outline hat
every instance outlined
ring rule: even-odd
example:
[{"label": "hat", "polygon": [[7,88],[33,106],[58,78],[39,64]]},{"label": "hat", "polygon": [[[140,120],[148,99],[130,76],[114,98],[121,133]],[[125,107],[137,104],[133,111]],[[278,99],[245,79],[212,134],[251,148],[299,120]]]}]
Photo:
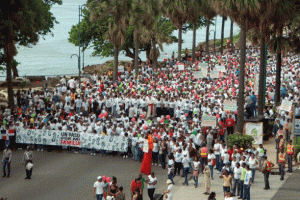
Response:
[{"label": "hat", "polygon": [[172,182],[169,178],[167,181],[167,184],[172,184]]},{"label": "hat", "polygon": [[102,180],[102,176],[98,176],[97,179],[98,180]]}]

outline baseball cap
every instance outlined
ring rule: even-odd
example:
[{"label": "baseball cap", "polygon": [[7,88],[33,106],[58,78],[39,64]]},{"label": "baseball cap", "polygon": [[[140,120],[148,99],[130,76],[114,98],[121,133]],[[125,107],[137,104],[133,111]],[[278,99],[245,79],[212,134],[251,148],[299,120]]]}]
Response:
[{"label": "baseball cap", "polygon": [[102,180],[102,176],[98,176],[97,179],[98,180]]}]

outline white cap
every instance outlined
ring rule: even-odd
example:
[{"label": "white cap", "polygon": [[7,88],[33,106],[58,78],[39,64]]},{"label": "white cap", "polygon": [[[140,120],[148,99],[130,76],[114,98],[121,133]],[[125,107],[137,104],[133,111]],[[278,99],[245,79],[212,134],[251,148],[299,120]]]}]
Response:
[{"label": "white cap", "polygon": [[102,180],[102,176],[98,176],[97,180]]}]

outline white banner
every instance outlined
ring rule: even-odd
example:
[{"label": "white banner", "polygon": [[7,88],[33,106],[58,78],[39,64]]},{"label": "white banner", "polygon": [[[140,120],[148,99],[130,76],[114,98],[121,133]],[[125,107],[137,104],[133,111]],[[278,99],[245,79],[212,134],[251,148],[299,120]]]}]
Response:
[{"label": "white banner", "polygon": [[257,73],[255,74],[254,75],[254,89],[255,95],[258,95],[259,85],[259,74]]},{"label": "white banner", "polygon": [[124,72],[124,66],[118,66],[118,71],[120,72]]},{"label": "white banner", "polygon": [[227,111],[227,110],[230,111],[236,111],[237,109],[237,101],[234,101],[224,100],[224,110]]},{"label": "white banner", "polygon": [[220,72],[215,70],[211,70],[210,73],[210,78],[213,78],[211,79],[215,78],[219,78],[220,76]]},{"label": "white banner", "polygon": [[184,65],[180,64],[179,66],[178,64],[178,70],[180,71],[184,70]]},{"label": "white banner", "polygon": [[262,122],[258,123],[247,122],[245,126],[245,132],[247,135],[251,135],[254,139],[253,144],[262,144],[263,142],[263,124]]},{"label": "white banner", "polygon": [[203,127],[208,126],[206,127],[211,127],[216,126],[216,116],[202,116],[201,126]]},{"label": "white banner", "polygon": [[94,149],[113,151],[126,152],[128,147],[128,138],[121,136],[109,136],[94,134],[82,133],[66,131],[42,130],[38,130],[22,129],[16,133],[16,143],[37,144],[49,145],[60,146],[68,146],[85,148]]},{"label": "white banner", "polygon": [[283,100],[280,107],[280,110],[284,110],[289,112],[291,110],[292,106],[292,101],[284,100]]},{"label": "white banner", "polygon": [[145,139],[143,145],[143,152],[148,153],[149,149],[149,144],[147,139]]},{"label": "white banner", "polygon": [[216,72],[217,71],[221,71],[222,73],[226,72],[225,66],[223,65],[218,65],[216,66],[215,67]]}]

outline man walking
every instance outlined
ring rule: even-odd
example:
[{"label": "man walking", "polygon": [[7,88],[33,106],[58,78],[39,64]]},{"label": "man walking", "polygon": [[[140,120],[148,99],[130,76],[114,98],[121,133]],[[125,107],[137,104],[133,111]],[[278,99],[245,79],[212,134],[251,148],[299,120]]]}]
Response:
[{"label": "man walking", "polygon": [[246,173],[244,183],[244,199],[246,200],[250,200],[250,187],[252,182],[251,178],[252,180],[252,172],[249,167],[249,165],[246,165]]},{"label": "man walking", "polygon": [[23,156],[23,164],[25,165],[26,175],[25,179],[31,179],[32,171],[32,167],[33,153],[30,149],[30,146],[27,146],[27,149]]},{"label": "man walking", "polygon": [[148,195],[150,199],[150,200],[154,200],[154,195],[157,182],[157,178],[155,176],[154,172],[151,172],[151,176],[150,174],[145,182],[149,185],[147,186],[148,190]]},{"label": "man walking", "polygon": [[285,170],[284,172],[285,167],[286,159],[286,154],[284,153],[284,149],[281,149],[279,155],[278,166],[279,164],[279,172],[281,177],[280,178],[281,181],[285,180],[284,179]]},{"label": "man walking", "polygon": [[265,156],[264,159],[263,171],[264,175],[265,188],[263,189],[267,190],[270,189],[269,180],[269,176],[271,172],[271,167],[275,166],[274,165],[274,164],[267,160],[267,156]]},{"label": "man walking", "polygon": [[94,198],[96,198],[98,200],[102,200],[103,196],[104,189],[105,185],[103,181],[102,182],[102,177],[100,176],[98,176],[97,180],[94,184],[94,189],[93,194],[94,192]]},{"label": "man walking", "polygon": [[190,166],[189,158],[188,158],[187,154],[184,154],[182,162],[183,166],[183,174],[185,178],[185,182],[182,184],[188,186],[188,174]]},{"label": "man walking", "polygon": [[12,152],[9,147],[10,146],[5,146],[5,148],[3,152],[3,156],[2,160],[3,164],[3,177],[6,177],[6,165],[7,167],[7,173],[8,171],[7,176],[9,179],[10,175],[10,165],[12,156]]},{"label": "man walking", "polygon": [[291,174],[292,170],[292,161],[295,154],[295,149],[293,143],[292,145],[292,140],[289,140],[289,144],[287,146],[287,151],[286,151],[288,163],[288,172],[290,172]]}]

